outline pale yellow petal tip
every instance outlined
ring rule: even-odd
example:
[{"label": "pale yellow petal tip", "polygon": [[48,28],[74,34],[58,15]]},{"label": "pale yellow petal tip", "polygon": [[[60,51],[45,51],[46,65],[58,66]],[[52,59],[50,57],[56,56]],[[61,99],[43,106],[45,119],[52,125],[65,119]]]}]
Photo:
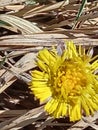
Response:
[{"label": "pale yellow petal tip", "polygon": [[[88,60],[87,55],[84,48],[82,53],[82,48],[79,44],[78,48],[72,41],[66,43],[66,45],[65,50],[61,50],[64,52],[60,55],[58,55],[58,52],[55,52],[55,53],[51,50],[46,49],[46,48],[40,51],[39,51],[37,63],[39,70],[34,70],[32,73],[32,80],[30,86],[31,91],[33,91],[34,95],[42,102],[46,100],[47,102],[45,106],[45,110],[51,115],[55,118],[65,117],[68,116],[70,120],[71,121],[75,121],[80,120],[85,114],[86,116],[91,115],[96,111],[98,110],[98,78],[94,72],[98,69],[98,61],[93,58],[89,57],[89,59]],[[50,97],[52,98],[48,100],[47,99]],[[56,48],[55,48],[55,51],[58,51]]]}]

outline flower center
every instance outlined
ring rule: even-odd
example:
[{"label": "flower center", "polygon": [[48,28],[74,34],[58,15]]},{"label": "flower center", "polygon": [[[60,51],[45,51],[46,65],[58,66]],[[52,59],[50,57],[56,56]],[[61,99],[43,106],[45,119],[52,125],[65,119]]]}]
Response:
[{"label": "flower center", "polygon": [[57,73],[56,74],[53,78],[52,80],[53,80],[52,84],[53,88],[53,95],[57,95],[55,96],[59,95],[64,98],[66,98],[68,96],[79,96],[81,94],[81,90],[82,90],[86,87],[87,83],[87,77],[86,73],[85,73],[83,68],[79,66],[79,64],[73,62],[72,64],[69,60],[69,62],[64,63],[64,65],[63,65],[59,68]]}]

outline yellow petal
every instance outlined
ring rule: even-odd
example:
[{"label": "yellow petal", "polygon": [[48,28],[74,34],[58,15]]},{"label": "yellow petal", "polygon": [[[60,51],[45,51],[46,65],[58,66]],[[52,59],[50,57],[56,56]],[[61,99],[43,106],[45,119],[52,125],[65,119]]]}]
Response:
[{"label": "yellow petal", "polygon": [[81,96],[81,102],[82,108],[87,116],[90,115],[90,110],[89,109],[86,101],[87,97]]},{"label": "yellow petal", "polygon": [[48,113],[53,115],[53,112],[56,111],[58,105],[58,101],[57,100],[52,98],[53,99],[49,99],[51,100],[45,105],[45,109]]},{"label": "yellow petal", "polygon": [[38,58],[44,62],[48,65],[49,65],[49,62],[54,62],[55,60],[55,59],[47,49],[43,49],[45,50],[40,51],[38,55]]},{"label": "yellow petal", "polygon": [[38,67],[43,71],[46,71],[47,73],[47,68],[48,68],[46,64],[45,64],[40,60],[38,60],[37,63]]},{"label": "yellow petal", "polygon": [[81,113],[82,115],[81,110],[81,103],[79,99],[78,101],[75,105],[71,107],[70,114],[70,121],[75,121],[81,119]]}]

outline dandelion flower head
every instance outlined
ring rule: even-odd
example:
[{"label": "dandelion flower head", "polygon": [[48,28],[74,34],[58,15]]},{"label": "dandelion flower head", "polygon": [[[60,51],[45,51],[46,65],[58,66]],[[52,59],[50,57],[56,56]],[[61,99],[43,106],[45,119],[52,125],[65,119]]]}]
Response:
[{"label": "dandelion flower head", "polygon": [[34,95],[42,102],[46,101],[45,108],[49,115],[51,115],[55,118],[65,117],[68,116],[71,122],[72,121],[76,121],[81,119],[83,114],[84,115],[88,116],[94,114],[94,112],[98,110],[98,75],[96,75],[96,72],[98,68],[98,61],[96,57],[91,57],[91,56],[88,50],[87,54],[84,47],[84,50],[80,45],[76,47],[76,46],[73,42],[70,42],[66,43],[66,48],[61,52],[63,53],[59,54],[57,48],[49,50],[45,48],[44,50],[39,51],[37,59],[37,65],[39,68],[39,70],[36,70],[32,71],[32,80],[30,84],[30,88],[33,92]]}]

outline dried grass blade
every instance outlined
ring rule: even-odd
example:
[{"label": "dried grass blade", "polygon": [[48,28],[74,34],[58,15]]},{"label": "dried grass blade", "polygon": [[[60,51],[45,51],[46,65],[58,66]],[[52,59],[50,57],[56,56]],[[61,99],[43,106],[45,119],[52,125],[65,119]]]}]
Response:
[{"label": "dried grass blade", "polygon": [[[19,30],[24,34],[28,34],[39,33],[44,32],[32,23],[28,21],[23,19],[16,16],[11,15],[1,14],[0,16],[0,20],[8,24],[14,28],[17,28],[15,29]],[[3,27],[7,28],[5,27],[8,25],[5,26],[4,24]],[[2,24],[0,25],[2,28]]]},{"label": "dried grass blade", "polygon": [[20,128],[32,123],[38,120],[39,119],[44,119],[42,118],[46,116],[45,115],[44,110],[42,105],[41,107],[33,109],[29,111],[23,115],[19,117],[11,119],[12,120],[7,120],[7,121],[0,123],[0,129],[5,130],[11,129],[10,130],[13,128],[14,130],[16,126],[17,129],[21,129]]},{"label": "dried grass blade", "polygon": [[[89,126],[90,126],[88,122],[92,122],[91,123],[97,119],[98,117],[98,112],[96,112],[92,118],[92,116],[86,117],[82,120],[81,120],[75,124],[71,127],[66,130],[83,130]],[[85,119],[85,120],[84,121],[84,119]]]},{"label": "dried grass blade", "polygon": [[27,112],[27,110],[0,110],[0,121],[2,118],[6,118],[4,119],[8,118],[15,117],[23,114]]},{"label": "dried grass blade", "polygon": [[28,0],[0,0],[0,7],[8,5],[13,4],[21,3],[26,1]]},{"label": "dried grass blade", "polygon": [[[16,67],[14,69],[17,73],[18,74],[22,73],[31,69],[37,65],[34,64],[34,60],[36,56],[36,54],[34,53],[29,53],[24,56],[17,62],[16,63],[14,67]],[[15,79],[12,78],[16,76],[15,75],[8,71],[4,71],[6,72],[1,76],[2,80],[3,78],[5,82],[4,83],[0,88],[0,93],[1,93],[7,88],[14,82],[15,82],[17,78],[13,78]],[[11,71],[13,71],[13,68],[11,68]]]},{"label": "dried grass blade", "polygon": [[[0,40],[0,47],[2,47],[2,46],[6,48],[6,47],[10,47],[10,49],[14,47],[14,48],[18,48],[21,50],[20,47],[41,47],[46,46],[46,47],[53,46],[53,45],[56,46],[57,44],[57,40],[59,41],[66,42],[68,40],[73,40],[74,42],[74,43],[83,45],[87,46],[91,45],[94,46],[98,45],[98,39],[91,39],[82,34],[81,34],[77,36],[74,31],[73,30],[74,35],[76,35],[73,39],[66,37],[66,35],[60,34],[42,34],[26,35],[18,35],[20,36],[16,35],[10,36],[1,37]],[[78,30],[77,33],[79,33]]]},{"label": "dried grass blade", "polygon": [[33,15],[37,13],[50,11],[53,10],[60,8],[62,7],[60,6],[64,6],[69,4],[69,1],[67,0],[65,1],[57,2],[57,3],[49,5],[47,5],[43,7],[43,6],[39,8],[36,9],[38,10],[33,9],[24,14],[24,18],[27,18],[28,15],[32,15],[33,12]]}]

